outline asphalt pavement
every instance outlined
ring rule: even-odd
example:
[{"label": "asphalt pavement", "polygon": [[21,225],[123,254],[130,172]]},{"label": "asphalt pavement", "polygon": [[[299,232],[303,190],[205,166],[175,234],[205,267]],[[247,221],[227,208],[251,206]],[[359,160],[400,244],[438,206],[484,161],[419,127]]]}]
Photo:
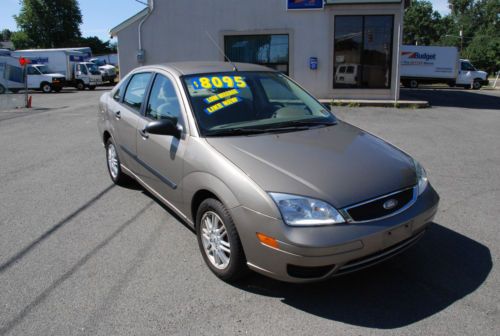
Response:
[{"label": "asphalt pavement", "polygon": [[256,274],[236,285],[229,285],[217,279],[204,264],[194,234],[154,198],[134,183],[125,188],[113,186],[106,172],[105,154],[96,129],[97,99],[104,89],[91,92],[66,91],[60,94],[34,94],[32,111],[0,111],[0,335],[383,335],[498,335],[500,328],[499,220],[500,210],[500,91],[407,90],[402,93],[431,100],[433,107],[428,109],[358,108],[339,107],[335,111],[338,116],[391,142],[411,154],[426,167],[431,181],[441,197],[440,209],[429,232],[417,245],[398,257],[372,268],[318,284],[300,285],[281,283]]}]

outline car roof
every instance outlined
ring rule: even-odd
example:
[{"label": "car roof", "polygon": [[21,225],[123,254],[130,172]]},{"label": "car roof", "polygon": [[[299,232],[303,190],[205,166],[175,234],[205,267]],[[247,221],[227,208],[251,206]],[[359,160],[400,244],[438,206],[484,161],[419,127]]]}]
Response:
[{"label": "car roof", "polygon": [[158,68],[173,72],[180,76],[184,75],[223,72],[228,72],[235,71],[234,66],[235,65],[238,71],[259,71],[274,72],[275,70],[259,65],[246,63],[213,62],[175,62],[171,63],[168,63],[145,66],[135,70],[144,70],[154,68],[158,69]]}]

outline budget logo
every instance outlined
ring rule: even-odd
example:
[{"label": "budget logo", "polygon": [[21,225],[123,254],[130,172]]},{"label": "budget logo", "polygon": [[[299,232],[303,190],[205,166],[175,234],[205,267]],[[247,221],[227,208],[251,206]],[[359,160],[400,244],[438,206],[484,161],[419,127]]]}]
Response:
[{"label": "budget logo", "polygon": [[436,60],[436,55],[435,53],[431,54],[425,53],[411,52],[407,52],[403,51],[401,56],[405,56],[409,59],[425,60],[426,61],[432,60]]}]

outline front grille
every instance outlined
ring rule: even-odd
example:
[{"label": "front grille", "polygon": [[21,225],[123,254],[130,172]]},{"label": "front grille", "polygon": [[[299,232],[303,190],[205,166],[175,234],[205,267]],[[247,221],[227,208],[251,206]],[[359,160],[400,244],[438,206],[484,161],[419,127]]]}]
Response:
[{"label": "front grille", "polygon": [[[353,221],[364,221],[376,219],[390,215],[398,211],[408,205],[414,199],[414,188],[411,188],[395,193],[367,202],[347,208],[346,210]],[[397,204],[388,209],[383,206],[391,200],[397,202]]]}]

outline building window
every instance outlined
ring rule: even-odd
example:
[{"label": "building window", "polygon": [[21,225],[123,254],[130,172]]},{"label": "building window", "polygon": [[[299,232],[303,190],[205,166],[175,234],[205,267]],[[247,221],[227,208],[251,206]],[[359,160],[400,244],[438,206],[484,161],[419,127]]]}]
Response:
[{"label": "building window", "polygon": [[286,34],[278,34],[274,35],[239,35],[225,36],[224,39],[225,52],[228,58],[234,62],[242,62],[260,64],[274,69],[288,75],[289,73],[289,36]]},{"label": "building window", "polygon": [[335,16],[334,65],[334,75],[333,88],[390,88],[391,84],[392,55],[393,41],[393,25],[394,17],[391,15],[376,15],[372,16]]}]

